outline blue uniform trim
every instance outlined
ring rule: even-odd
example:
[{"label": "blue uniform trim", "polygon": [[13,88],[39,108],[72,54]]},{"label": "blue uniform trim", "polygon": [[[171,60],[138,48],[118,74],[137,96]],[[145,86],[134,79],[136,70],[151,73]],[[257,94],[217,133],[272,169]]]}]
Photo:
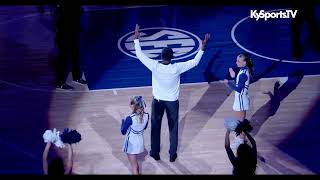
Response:
[{"label": "blue uniform trim", "polygon": [[130,136],[129,137],[130,132],[130,130],[127,136],[126,141],[126,142],[124,150],[124,152],[127,152],[129,140]]},{"label": "blue uniform trim", "polygon": [[144,113],[148,115],[148,119],[145,127],[144,130],[148,127],[149,117],[150,117],[148,113]]},{"label": "blue uniform trim", "polygon": [[243,108],[241,110],[243,111],[244,110],[243,99],[242,94],[243,96],[244,89],[242,89],[241,94],[239,96],[241,100],[240,103],[241,106],[239,106]]},{"label": "blue uniform trim", "polygon": [[143,113],[148,115],[148,119],[146,124],[143,130],[139,131],[137,131],[132,128],[130,128],[130,131],[134,134],[142,134],[147,127],[148,126],[149,114],[147,113]]},{"label": "blue uniform trim", "polygon": [[144,130],[144,129],[140,131],[137,131],[131,128],[130,127],[130,132],[132,132],[134,134],[142,134]]},{"label": "blue uniform trim", "polygon": [[126,134],[128,129],[132,124],[132,120],[131,116],[129,116],[125,119],[127,120],[122,120],[121,128],[121,132],[123,136],[124,135]]},{"label": "blue uniform trim", "polygon": [[238,95],[239,99],[239,103],[241,112],[243,108],[242,109],[241,97],[239,96]]},{"label": "blue uniform trim", "polygon": [[245,83],[248,79],[247,75],[245,73],[241,73],[241,75],[239,77],[239,82],[235,85],[234,83],[230,82],[228,82],[228,84],[233,90],[239,92],[237,93],[242,93],[240,92],[244,89],[242,88],[245,88]]}]

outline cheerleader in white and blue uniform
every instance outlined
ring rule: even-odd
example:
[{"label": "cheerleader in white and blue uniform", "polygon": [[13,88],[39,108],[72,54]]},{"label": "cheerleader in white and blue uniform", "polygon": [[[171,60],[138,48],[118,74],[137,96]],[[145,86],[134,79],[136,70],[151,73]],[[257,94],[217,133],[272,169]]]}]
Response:
[{"label": "cheerleader in white and blue uniform", "polygon": [[145,112],[145,103],[141,96],[136,96],[130,99],[130,107],[132,110],[132,114],[125,119],[122,120],[121,129],[121,133],[126,136],[123,146],[123,150],[126,154],[127,152],[128,159],[131,165],[133,174],[139,174],[139,168],[137,160],[137,155],[143,152],[145,148],[144,143],[144,131],[147,127],[148,126],[149,114]]},{"label": "cheerleader in white and blue uniform", "polygon": [[[234,79],[235,83],[234,82],[225,80],[231,89],[232,88],[235,92],[235,97],[233,105],[233,110],[235,114],[235,118],[237,118],[241,123],[245,118],[247,109],[248,111],[250,107],[250,100],[248,92],[250,82],[250,78],[252,74],[253,68],[253,64],[250,55],[246,53],[242,53],[237,56],[236,64],[240,69],[237,75],[232,68],[229,68],[229,72],[231,77]],[[240,135],[236,137],[235,142],[230,146],[234,149],[238,149],[237,148],[239,145],[244,143],[244,136],[245,135],[241,134]]]},{"label": "cheerleader in white and blue uniform", "polygon": [[[237,112],[245,112],[248,110],[249,110],[250,102],[249,96],[248,94],[248,90],[250,82],[250,76],[248,68],[245,66],[246,67],[241,67],[239,73],[238,72],[235,82],[236,80],[236,84],[232,83],[233,82],[228,82],[228,84],[235,92],[235,97],[233,105],[233,110]],[[242,114],[241,119],[244,119],[243,114],[243,113]]]}]

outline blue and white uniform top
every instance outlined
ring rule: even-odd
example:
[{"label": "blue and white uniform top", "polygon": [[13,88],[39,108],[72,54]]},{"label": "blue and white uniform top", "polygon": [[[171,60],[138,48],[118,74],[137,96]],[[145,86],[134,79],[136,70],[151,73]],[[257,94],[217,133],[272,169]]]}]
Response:
[{"label": "blue and white uniform top", "polygon": [[235,97],[233,106],[233,110],[236,111],[244,111],[249,110],[250,105],[250,101],[249,97],[248,92],[250,81],[250,76],[249,71],[247,67],[242,67],[237,75],[235,79],[236,84],[229,82],[228,84],[235,92]]},{"label": "blue and white uniform top", "polygon": [[129,115],[125,120],[122,120],[121,131],[122,134],[127,136],[126,137],[123,146],[123,151],[127,153],[128,154],[139,154],[143,152],[144,152],[144,138],[143,133],[144,135],[144,130],[147,128],[149,119],[149,114],[145,112],[142,121],[140,120],[138,115],[134,114]]}]

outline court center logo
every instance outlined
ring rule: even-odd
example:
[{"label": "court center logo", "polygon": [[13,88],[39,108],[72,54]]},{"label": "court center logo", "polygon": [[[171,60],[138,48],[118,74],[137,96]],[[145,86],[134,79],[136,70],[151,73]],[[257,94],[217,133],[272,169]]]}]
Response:
[{"label": "court center logo", "polygon": [[[186,58],[196,54],[200,47],[201,42],[200,38],[193,34],[187,31],[179,29],[174,28],[158,27],[151,28],[145,28],[140,30],[140,45],[142,50],[149,58],[157,60],[161,60],[161,53],[163,48],[168,47],[172,48],[175,57],[171,60],[178,60]],[[134,40],[134,31],[126,34],[121,37],[118,41],[118,48],[125,54],[131,57],[136,58],[133,40]]]}]

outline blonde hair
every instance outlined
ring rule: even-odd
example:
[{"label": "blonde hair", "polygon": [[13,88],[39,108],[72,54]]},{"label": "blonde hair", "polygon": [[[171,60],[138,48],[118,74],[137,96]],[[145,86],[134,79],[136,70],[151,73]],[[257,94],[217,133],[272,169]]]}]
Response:
[{"label": "blonde hair", "polygon": [[140,123],[144,122],[143,121],[144,113],[145,113],[145,109],[146,105],[142,97],[143,96],[135,96],[130,99],[130,104],[134,106],[133,113],[134,113],[139,116]]}]

